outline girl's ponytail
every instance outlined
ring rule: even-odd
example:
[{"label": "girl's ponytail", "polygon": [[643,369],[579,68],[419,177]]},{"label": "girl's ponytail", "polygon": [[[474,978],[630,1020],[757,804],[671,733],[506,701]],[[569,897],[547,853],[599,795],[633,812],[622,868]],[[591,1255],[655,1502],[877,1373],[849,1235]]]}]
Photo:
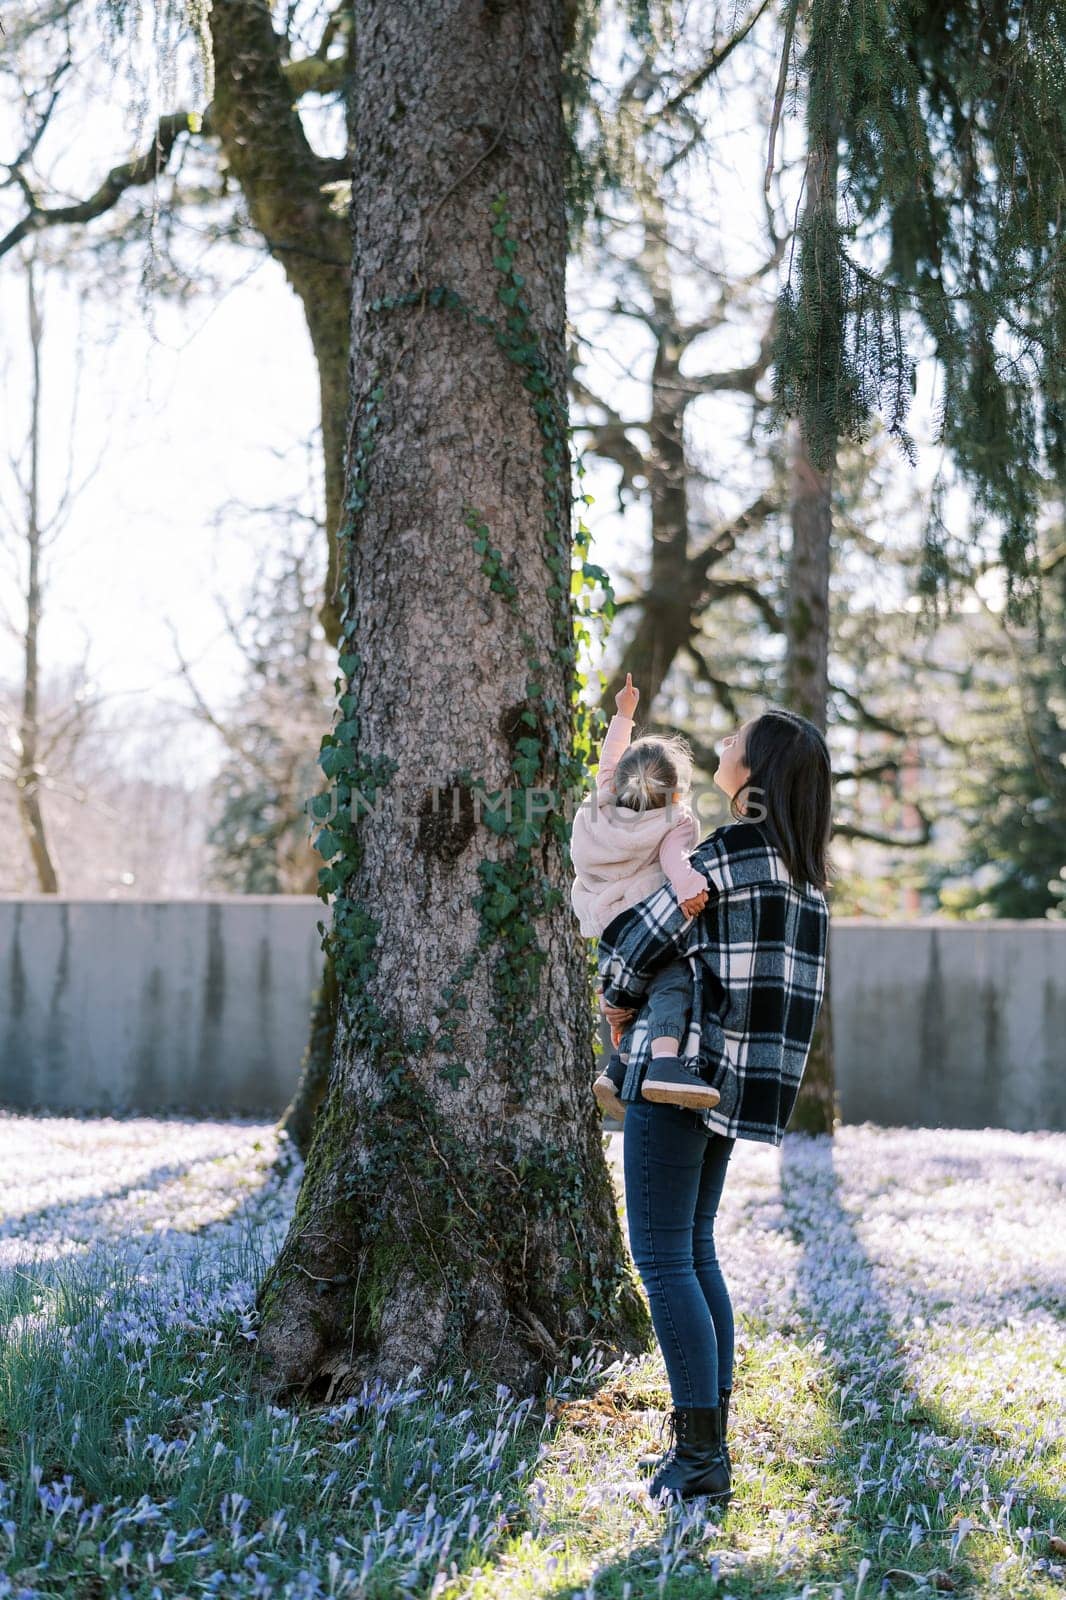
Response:
[{"label": "girl's ponytail", "polygon": [[639,812],[661,809],[670,804],[674,795],[684,798],[691,786],[692,760],[688,744],[682,736],[676,735],[670,738],[646,737],[633,742],[619,760],[614,774],[613,787],[616,805]]}]

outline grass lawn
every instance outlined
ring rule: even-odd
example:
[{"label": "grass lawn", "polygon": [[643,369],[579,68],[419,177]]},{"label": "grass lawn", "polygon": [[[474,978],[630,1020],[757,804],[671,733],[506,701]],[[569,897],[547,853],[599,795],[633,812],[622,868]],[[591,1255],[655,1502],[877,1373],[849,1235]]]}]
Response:
[{"label": "grass lawn", "polygon": [[[346,1404],[297,1410],[246,1401],[241,1389],[258,1277],[283,1236],[300,1178],[297,1165],[278,1175],[273,1128],[253,1123],[0,1117],[0,1597],[356,1597],[582,1597],[618,1600],[825,1596],[829,1600],[940,1593],[1062,1598],[1066,1585],[1066,1135],[843,1129],[835,1141],[786,1139],[783,1149],[738,1144],[723,1199],[719,1248],[738,1312],[738,1366],[730,1424],[736,1495],[727,1512],[651,1506],[632,1464],[658,1437],[669,1399],[658,1352],[614,1367],[576,1364],[540,1399],[414,1374],[400,1390],[367,1389]],[[620,1139],[609,1137],[609,1157],[617,1173]]]}]

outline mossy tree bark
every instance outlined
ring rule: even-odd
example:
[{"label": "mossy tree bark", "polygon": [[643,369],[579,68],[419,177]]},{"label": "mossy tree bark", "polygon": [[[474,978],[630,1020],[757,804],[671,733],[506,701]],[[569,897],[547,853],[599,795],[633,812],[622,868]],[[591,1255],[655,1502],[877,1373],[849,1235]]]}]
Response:
[{"label": "mossy tree bark", "polygon": [[[587,953],[570,910],[565,791],[573,787],[573,636],[569,594],[570,508],[565,402],[565,226],[561,69],[569,7],[561,0],[370,0],[359,9],[356,73],[352,341],[355,383],[342,561],[342,721],[322,761],[342,805],[358,787],[378,808],[330,825],[343,840],[331,930],[340,990],[334,1059],[290,1233],[260,1292],[262,1377],[269,1387],[344,1393],[370,1375],[397,1381],[414,1368],[469,1367],[524,1389],[591,1338],[616,1351],[645,1345],[649,1324],[624,1255],[590,1082],[593,1068]],[[508,790],[514,821],[485,817]],[[542,789],[552,790],[561,809],[544,814]]]},{"label": "mossy tree bark", "polygon": [[[812,463],[801,425],[793,422],[790,466],[792,483],[791,520],[793,537],[787,614],[786,701],[790,709],[806,716],[825,732],[827,718],[830,551],[832,526],[831,499],[832,471],[821,471]],[[790,1130],[813,1134],[833,1132],[837,1119],[837,1109],[830,1002],[831,966],[827,948],[825,990],[798,1097],[790,1121]]]},{"label": "mossy tree bark", "polygon": [[[832,528],[832,484],[835,465],[835,449],[828,460],[817,460],[801,420],[791,423],[790,504],[792,535],[786,627],[786,703],[826,731],[828,707],[829,599]],[[830,361],[841,320],[839,259],[836,253],[837,126],[832,116],[811,135],[805,208],[801,229],[802,248],[824,255],[826,272],[824,305],[825,359]],[[832,1133],[837,1119],[830,1007],[830,969],[827,949],[825,991],[800,1090],[789,1127],[804,1133]],[[818,383],[825,366],[815,370]]]}]

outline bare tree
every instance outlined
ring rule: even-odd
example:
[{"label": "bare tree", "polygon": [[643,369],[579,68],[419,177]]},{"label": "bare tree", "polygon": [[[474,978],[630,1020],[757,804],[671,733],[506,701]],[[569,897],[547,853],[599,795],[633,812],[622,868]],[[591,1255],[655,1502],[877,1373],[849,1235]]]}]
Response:
[{"label": "bare tree", "polygon": [[[30,360],[28,395],[29,417],[25,448],[21,455],[8,448],[6,459],[17,489],[18,502],[13,508],[0,503],[5,529],[3,545],[11,563],[12,583],[22,603],[22,616],[3,615],[3,622],[15,642],[22,663],[18,712],[0,711],[6,723],[8,749],[0,759],[0,775],[14,787],[20,824],[39,892],[52,895],[59,891],[59,878],[41,796],[57,778],[55,767],[60,752],[69,752],[88,716],[92,697],[80,691],[46,715],[41,703],[41,632],[47,586],[43,561],[68,521],[74,501],[99,468],[95,465],[76,488],[72,483],[71,453],[63,486],[53,510],[46,511],[42,485],[44,299],[38,281],[38,266],[30,252],[24,263]],[[78,387],[76,379],[70,434],[75,433]]]}]

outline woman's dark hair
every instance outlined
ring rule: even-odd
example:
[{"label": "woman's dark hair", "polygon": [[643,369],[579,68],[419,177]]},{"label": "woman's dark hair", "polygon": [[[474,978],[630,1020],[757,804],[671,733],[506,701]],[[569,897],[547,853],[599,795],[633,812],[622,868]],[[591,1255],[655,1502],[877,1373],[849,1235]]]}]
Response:
[{"label": "woman's dark hair", "polygon": [[[832,828],[832,774],[830,756],[824,736],[815,724],[799,714],[772,706],[755,718],[747,729],[743,759],[751,777],[730,799],[730,813],[737,821],[755,821],[761,825],[797,883],[809,883],[822,890],[828,889],[833,865],[827,854]],[[739,809],[740,802],[751,807],[747,816]]]}]

